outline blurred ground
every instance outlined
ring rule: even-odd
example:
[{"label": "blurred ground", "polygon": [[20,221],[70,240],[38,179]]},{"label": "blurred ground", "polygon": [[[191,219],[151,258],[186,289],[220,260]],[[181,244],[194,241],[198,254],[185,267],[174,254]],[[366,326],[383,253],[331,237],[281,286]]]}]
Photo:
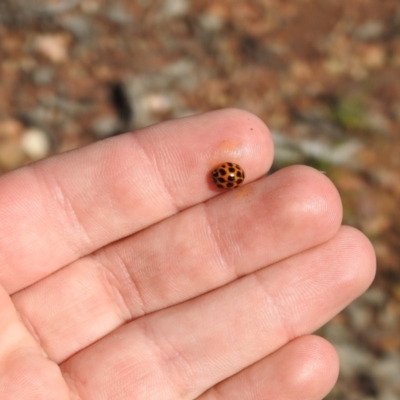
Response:
[{"label": "blurred ground", "polygon": [[234,1],[190,0],[92,0],[44,1],[0,0],[0,173],[52,154],[74,148],[125,131],[160,121],[224,107],[237,107],[249,110],[261,117],[273,132],[277,148],[274,169],[295,163],[305,163],[325,171],[338,187],[343,197],[346,223],[358,227],[372,239],[378,256],[378,277],[370,290],[319,332],[333,342],[341,355],[342,371],[338,384],[327,399],[367,399],[394,400],[400,398],[400,213],[400,4],[397,0],[299,1],[273,0]]}]

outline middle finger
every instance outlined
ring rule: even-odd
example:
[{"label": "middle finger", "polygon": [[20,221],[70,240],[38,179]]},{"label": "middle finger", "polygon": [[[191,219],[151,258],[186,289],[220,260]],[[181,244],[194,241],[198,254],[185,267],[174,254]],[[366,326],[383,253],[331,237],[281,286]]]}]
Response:
[{"label": "middle finger", "polygon": [[[125,325],[63,363],[61,369],[73,393],[77,393],[84,399],[112,399],[116,400],[137,399],[194,399],[202,393],[265,358],[295,338],[308,334],[320,327],[363,292],[372,281],[375,270],[375,259],[372,245],[358,230],[344,226],[330,241],[279,262],[211,292],[181,304],[145,316]],[[283,375],[288,372],[278,363],[277,367]]]},{"label": "middle finger", "polygon": [[246,274],[329,240],[338,230],[341,219],[340,199],[333,185],[325,176],[310,168],[297,166],[285,169],[263,180],[217,197],[204,204],[196,206],[130,237],[110,245],[99,251],[74,263],[44,280],[13,296],[16,307],[38,337],[49,357],[59,362],[104,336],[125,322],[154,311],[189,299],[212,290]]}]

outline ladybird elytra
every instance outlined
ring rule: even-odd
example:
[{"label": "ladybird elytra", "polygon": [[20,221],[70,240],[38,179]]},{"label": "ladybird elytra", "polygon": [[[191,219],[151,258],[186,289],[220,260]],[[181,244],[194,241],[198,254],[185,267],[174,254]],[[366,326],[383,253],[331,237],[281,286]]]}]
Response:
[{"label": "ladybird elytra", "polygon": [[237,164],[232,162],[225,162],[213,170],[211,174],[213,181],[218,188],[223,189],[232,189],[236,188],[243,183],[245,177],[245,173],[243,169]]}]

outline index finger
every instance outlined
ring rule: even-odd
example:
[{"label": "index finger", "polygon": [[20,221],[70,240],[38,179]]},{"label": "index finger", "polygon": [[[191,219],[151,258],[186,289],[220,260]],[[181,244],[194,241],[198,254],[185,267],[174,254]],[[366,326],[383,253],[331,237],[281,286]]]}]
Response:
[{"label": "index finger", "polygon": [[245,111],[229,109],[157,124],[139,131],[108,139],[75,151],[56,156],[0,177],[0,195],[1,199],[0,216],[0,282],[10,294],[26,287],[81,257],[91,253],[107,244],[132,234],[195,204],[205,201],[219,192],[211,185],[209,173],[214,166],[227,161],[237,162],[245,169],[247,182],[257,179],[267,171],[272,163],[273,147],[269,131],[260,119]]}]

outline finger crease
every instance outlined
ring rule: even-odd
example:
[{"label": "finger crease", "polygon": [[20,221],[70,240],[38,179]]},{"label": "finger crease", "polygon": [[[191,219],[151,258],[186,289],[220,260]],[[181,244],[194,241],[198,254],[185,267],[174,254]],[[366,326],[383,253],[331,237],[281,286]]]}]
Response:
[{"label": "finger crease", "polygon": [[20,321],[29,333],[34,339],[44,355],[48,358],[47,352],[46,352],[40,336],[37,331],[35,327],[31,322],[30,320],[25,313],[21,312],[20,310],[16,309],[16,312]]},{"label": "finger crease", "polygon": [[[51,198],[57,202],[60,208],[64,213],[67,224],[71,226],[74,234],[72,235],[74,238],[78,231],[79,240],[69,240],[69,246],[74,249],[73,251],[74,255],[82,256],[82,249],[87,248],[91,248],[93,245],[91,238],[84,226],[79,219],[77,213],[68,196],[64,192],[62,186],[55,176],[45,176],[36,166],[36,164],[32,164],[32,168],[34,172],[38,177],[39,182],[43,182],[51,196]],[[63,235],[63,240],[68,239],[72,236],[70,235]],[[49,215],[50,219],[54,220],[53,216]],[[58,213],[58,210],[54,211]],[[51,209],[49,210],[55,212]]]},{"label": "finger crease", "polygon": [[226,251],[222,245],[220,239],[222,234],[219,228],[219,221],[214,218],[210,218],[208,207],[207,203],[204,203],[204,213],[207,224],[207,231],[210,237],[210,241],[212,244],[219,261],[219,265],[223,267],[224,270],[228,272],[228,276],[232,279],[238,279],[239,275],[236,270],[233,263],[228,258],[229,251]]},{"label": "finger crease", "polygon": [[163,190],[164,193],[169,200],[170,204],[173,209],[173,213],[179,212],[181,208],[176,205],[175,199],[165,177],[166,176],[165,169],[160,167],[158,158],[154,154],[150,154],[145,148],[138,138],[134,135],[132,135],[136,143],[141,150],[148,161],[150,165],[154,166],[155,172],[154,176],[158,176],[157,177],[161,184],[159,185]]},{"label": "finger crease", "polygon": [[[96,259],[96,255],[93,256],[96,262],[106,273],[108,284],[112,289],[118,292],[117,297],[119,300],[118,302],[124,304],[120,307],[125,320],[128,321],[146,314],[146,308],[143,296],[138,285],[133,277],[127,264],[121,255],[114,248],[113,253],[112,260],[109,264],[113,267],[108,267],[103,263]],[[129,305],[131,302],[123,292],[134,293],[135,295],[135,312],[133,312],[133,307]],[[103,253],[107,260],[110,260],[106,253],[106,248],[101,251]],[[118,268],[121,274],[116,274],[113,270],[113,268]]]},{"label": "finger crease", "polygon": [[[169,348],[166,351],[160,343],[161,339],[153,340],[154,333],[148,324],[141,320],[139,325],[143,332],[144,336],[148,342],[153,347],[153,351],[159,361],[158,365],[161,372],[163,375],[168,370],[168,379],[172,386],[176,391],[176,398],[186,398],[190,387],[193,386],[193,382],[196,382],[196,378],[192,372],[192,363],[185,359],[180,351],[165,338],[162,342]],[[173,379],[174,375],[176,377],[182,378],[182,382],[178,383],[177,379]],[[185,374],[181,373],[185,370]]]},{"label": "finger crease", "polygon": [[267,305],[263,308],[269,313],[268,320],[273,322],[274,326],[280,326],[283,332],[283,335],[280,334],[279,337],[284,337],[284,343],[287,343],[295,337],[293,330],[290,326],[290,318],[287,313],[284,312],[285,308],[280,304],[279,297],[281,296],[274,296],[269,292],[265,286],[265,282],[258,271],[252,274],[255,279],[263,295],[263,303]]}]

